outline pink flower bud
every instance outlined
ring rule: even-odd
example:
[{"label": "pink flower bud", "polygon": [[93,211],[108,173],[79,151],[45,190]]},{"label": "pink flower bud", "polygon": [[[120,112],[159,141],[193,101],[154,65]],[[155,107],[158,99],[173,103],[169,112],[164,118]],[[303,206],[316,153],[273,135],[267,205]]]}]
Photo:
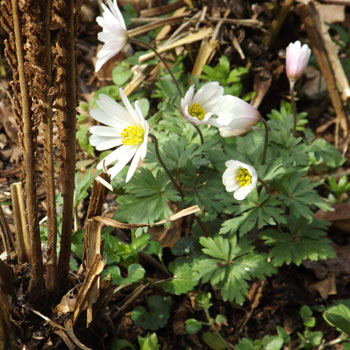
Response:
[{"label": "pink flower bud", "polygon": [[307,44],[301,45],[300,41],[296,41],[295,43],[290,43],[286,51],[286,71],[288,79],[292,82],[298,80],[303,73],[308,63],[310,57],[311,51]]}]

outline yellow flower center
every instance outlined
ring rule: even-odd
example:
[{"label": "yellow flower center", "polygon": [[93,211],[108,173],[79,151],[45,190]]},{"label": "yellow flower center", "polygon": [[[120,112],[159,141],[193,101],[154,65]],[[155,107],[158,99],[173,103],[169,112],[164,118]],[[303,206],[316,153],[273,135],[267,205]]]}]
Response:
[{"label": "yellow flower center", "polygon": [[236,179],[240,186],[243,187],[249,185],[251,182],[252,177],[247,169],[242,167],[243,168],[240,168],[236,176]]},{"label": "yellow flower center", "polygon": [[122,143],[125,145],[137,145],[143,142],[144,138],[144,133],[145,133],[144,129],[140,126],[130,126],[126,128],[125,127],[121,134],[122,139]]},{"label": "yellow flower center", "polygon": [[205,116],[206,113],[202,106],[197,103],[193,103],[195,104],[190,105],[188,109],[189,114],[194,117],[199,118],[197,119],[202,120]]}]

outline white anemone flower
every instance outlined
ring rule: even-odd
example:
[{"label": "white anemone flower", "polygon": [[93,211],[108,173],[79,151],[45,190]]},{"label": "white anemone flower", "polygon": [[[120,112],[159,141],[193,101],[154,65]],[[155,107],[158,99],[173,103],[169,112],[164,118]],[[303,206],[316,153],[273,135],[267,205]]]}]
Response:
[{"label": "white anemone flower", "polygon": [[98,39],[104,43],[102,49],[98,52],[97,56],[96,69],[95,67],[96,72],[110,59],[123,49],[127,41],[127,34],[125,22],[117,4],[117,1],[108,0],[108,7],[102,3],[103,12],[102,17],[100,16],[96,18],[97,23],[103,28],[103,31],[98,33]]},{"label": "white anemone flower", "polygon": [[222,137],[226,137],[235,136],[241,135],[247,132],[257,123],[261,120],[261,116],[257,109],[245,101],[235,96],[230,95],[226,95],[219,98],[218,105],[216,111],[217,116],[216,123],[221,126],[219,130]]},{"label": "white anemone flower", "polygon": [[205,123],[213,125],[219,127],[216,123],[214,118],[211,118],[213,114],[217,114],[217,109],[219,100],[223,95],[225,89],[216,82],[212,82],[204,85],[195,93],[194,85],[191,86],[185,95],[185,97],[181,99],[181,109],[182,113],[192,124],[197,125]]},{"label": "white anemone flower", "polygon": [[234,192],[234,198],[237,200],[243,200],[256,186],[258,178],[255,168],[249,165],[236,160],[230,160],[225,163],[225,165],[227,168],[223,174],[222,179],[223,183],[226,188],[226,191],[230,192]]},{"label": "white anemone flower", "polygon": [[311,50],[307,44],[301,45],[300,41],[296,41],[295,43],[290,43],[286,51],[286,71],[288,79],[293,83],[300,78],[304,71],[308,63],[311,54]]},{"label": "white anemone flower", "polygon": [[101,169],[117,161],[108,171],[112,179],[120,172],[132,158],[132,161],[126,177],[126,183],[130,180],[134,173],[138,165],[139,161],[144,159],[146,155],[149,130],[148,122],[143,117],[138,101],[135,102],[135,110],[131,105],[123,90],[120,88],[120,95],[125,107],[121,105],[108,96],[101,94],[96,103],[99,108],[90,111],[91,116],[97,121],[108,126],[94,126],[90,128],[91,135],[89,139],[91,145],[95,147],[97,151],[102,151],[117,147],[98,164],[97,168]]}]

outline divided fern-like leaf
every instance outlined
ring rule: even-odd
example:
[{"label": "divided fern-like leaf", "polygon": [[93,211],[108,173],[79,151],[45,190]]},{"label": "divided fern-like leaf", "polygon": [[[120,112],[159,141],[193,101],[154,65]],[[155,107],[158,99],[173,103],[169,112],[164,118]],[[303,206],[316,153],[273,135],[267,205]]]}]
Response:
[{"label": "divided fern-like leaf", "polygon": [[172,212],[169,206],[169,201],[175,202],[180,200],[180,197],[177,192],[173,187],[166,175],[162,172],[158,172],[155,176],[149,169],[141,168],[140,171],[135,174],[129,183],[124,186],[128,193],[118,197],[119,209],[116,213],[115,219],[121,220],[125,220],[131,223],[152,223],[154,222],[172,215]]},{"label": "divided fern-like leaf", "polygon": [[200,242],[203,247],[202,250],[206,255],[196,261],[193,269],[197,271],[203,283],[209,282],[214,286],[221,289],[221,294],[224,301],[231,301],[235,300],[238,304],[243,304],[246,295],[249,287],[248,282],[253,278],[263,279],[275,272],[272,265],[268,263],[266,254],[260,254],[254,251],[254,248],[246,238],[241,239],[238,243],[236,236],[225,237],[217,235],[212,238],[206,237],[201,237]]},{"label": "divided fern-like leaf", "polygon": [[335,253],[330,245],[330,241],[326,238],[326,229],[329,225],[329,223],[321,220],[313,219],[310,222],[303,218],[289,217],[287,225],[283,231],[279,231],[274,229],[266,229],[259,237],[264,240],[267,245],[271,245],[273,247],[270,253],[274,266],[279,266],[292,263],[299,265],[306,259],[315,260],[335,257]]},{"label": "divided fern-like leaf", "polygon": [[310,206],[315,206],[325,211],[329,210],[333,210],[331,206],[313,189],[320,184],[318,183],[311,183],[309,179],[301,179],[301,174],[294,174],[294,176],[285,177],[281,182],[284,192],[280,194],[280,198],[290,209],[291,215],[295,216],[296,218],[303,217],[307,219],[311,219],[313,214]]}]

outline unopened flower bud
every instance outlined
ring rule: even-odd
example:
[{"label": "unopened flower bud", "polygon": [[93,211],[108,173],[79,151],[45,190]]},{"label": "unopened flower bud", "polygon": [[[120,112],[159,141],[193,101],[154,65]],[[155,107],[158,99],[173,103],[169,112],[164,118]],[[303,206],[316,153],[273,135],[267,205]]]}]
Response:
[{"label": "unopened flower bud", "polygon": [[311,51],[307,44],[301,45],[300,41],[296,41],[295,43],[290,43],[286,51],[286,71],[288,79],[292,82],[294,82],[299,79],[302,74],[303,74],[306,67],[308,63],[310,57]]}]

